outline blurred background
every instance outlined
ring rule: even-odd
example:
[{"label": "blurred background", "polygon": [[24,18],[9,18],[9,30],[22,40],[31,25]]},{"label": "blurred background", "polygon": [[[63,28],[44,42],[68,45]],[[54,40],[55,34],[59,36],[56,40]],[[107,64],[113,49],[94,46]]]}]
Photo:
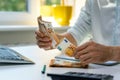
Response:
[{"label": "blurred background", "polygon": [[5,11],[3,12],[10,11],[27,11],[27,4],[26,6],[27,0],[0,0],[0,11]]},{"label": "blurred background", "polygon": [[63,1],[63,0],[0,0],[0,44],[6,45],[17,44],[35,44],[36,42],[35,38],[35,34],[34,33],[36,29],[38,29],[37,17],[41,15],[43,16],[43,19],[49,21],[53,23],[53,28],[54,28],[56,32],[60,33],[64,32],[70,27],[74,24],[74,22],[77,18],[78,14],[79,14],[81,9],[84,5],[85,4],[85,0],[64,0],[64,4],[65,5],[69,5],[73,7],[73,11],[72,18],[70,24],[70,26],[63,27],[57,24],[54,19],[53,16],[52,9],[53,5],[61,5],[61,1]]}]

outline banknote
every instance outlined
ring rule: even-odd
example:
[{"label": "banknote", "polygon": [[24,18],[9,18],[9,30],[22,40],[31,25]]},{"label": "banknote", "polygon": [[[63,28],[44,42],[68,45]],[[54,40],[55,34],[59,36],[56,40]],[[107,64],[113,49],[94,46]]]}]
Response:
[{"label": "banknote", "polygon": [[56,35],[52,25],[51,22],[46,21],[42,20],[42,16],[39,16],[37,19],[39,27],[39,31],[43,32],[44,34],[52,39],[52,48],[55,48],[58,43],[60,42],[57,36]]},{"label": "banknote", "polygon": [[62,52],[64,54],[71,57],[73,56],[76,48],[76,46],[71,43],[67,38],[65,38],[55,47]]}]

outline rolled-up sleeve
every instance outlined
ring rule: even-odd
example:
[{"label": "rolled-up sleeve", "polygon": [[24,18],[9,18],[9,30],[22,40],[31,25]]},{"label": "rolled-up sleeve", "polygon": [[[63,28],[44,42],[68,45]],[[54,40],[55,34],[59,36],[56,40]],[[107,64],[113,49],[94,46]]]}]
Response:
[{"label": "rolled-up sleeve", "polygon": [[67,32],[71,34],[75,39],[77,43],[78,46],[82,40],[89,34],[91,33],[91,6],[90,1],[92,0],[86,0],[86,3],[84,7],[82,8],[78,18],[73,27],[70,28]]}]

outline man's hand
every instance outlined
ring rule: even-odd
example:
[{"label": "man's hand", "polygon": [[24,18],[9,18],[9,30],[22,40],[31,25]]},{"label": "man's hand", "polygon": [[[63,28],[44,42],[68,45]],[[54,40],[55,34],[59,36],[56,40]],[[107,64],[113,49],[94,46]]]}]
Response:
[{"label": "man's hand", "polygon": [[50,37],[45,35],[45,34],[39,31],[37,31],[35,32],[36,36],[37,44],[40,48],[49,49],[53,48],[52,47],[52,41]]},{"label": "man's hand", "polygon": [[96,43],[92,41],[91,41],[89,42],[88,42],[78,47],[77,47],[76,51],[74,55],[76,59],[80,59],[81,61],[81,62],[89,64],[90,63],[100,63],[105,62],[112,59],[113,55],[112,51],[110,46],[106,46]]}]

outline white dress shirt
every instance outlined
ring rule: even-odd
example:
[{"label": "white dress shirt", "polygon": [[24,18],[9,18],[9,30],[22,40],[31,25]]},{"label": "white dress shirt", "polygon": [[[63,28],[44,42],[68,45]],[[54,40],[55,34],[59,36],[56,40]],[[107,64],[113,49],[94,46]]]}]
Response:
[{"label": "white dress shirt", "polygon": [[68,30],[68,32],[72,34],[75,39],[76,39],[78,45],[83,39],[84,39],[86,35],[91,34],[92,36],[92,40],[98,43],[106,45],[113,45],[120,46],[120,0],[86,0],[86,4],[85,5],[83,9],[82,7],[82,9],[77,21],[76,21],[75,25]]}]

